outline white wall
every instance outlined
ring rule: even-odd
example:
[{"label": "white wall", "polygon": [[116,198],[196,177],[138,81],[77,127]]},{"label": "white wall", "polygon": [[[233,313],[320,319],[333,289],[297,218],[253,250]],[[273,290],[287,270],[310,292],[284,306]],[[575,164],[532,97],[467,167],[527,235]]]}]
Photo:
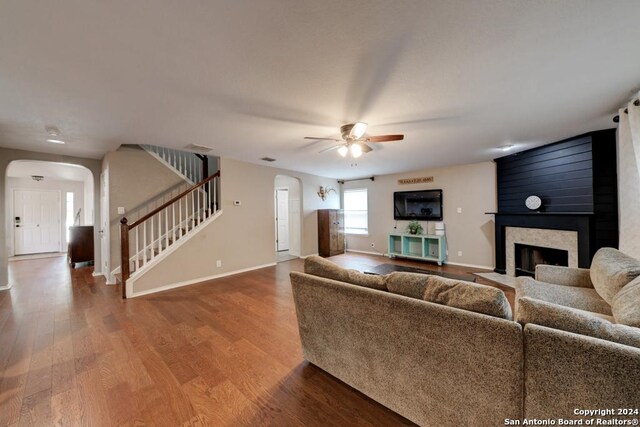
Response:
[{"label": "white wall", "polygon": [[[299,179],[302,185],[301,193],[302,207],[302,231],[301,256],[317,253],[317,209],[340,207],[340,196],[332,193],[323,202],[317,194],[320,186],[338,187],[337,180],[222,158],[221,163],[221,200],[222,216],[208,225],[177,249],[164,261],[153,266],[142,276],[130,282],[134,292],[145,292],[183,282],[203,279],[236,271],[274,264],[276,260],[274,223],[275,219],[273,189],[276,175],[286,175]],[[241,206],[234,206],[234,200],[241,200]],[[216,267],[216,260],[222,260],[222,267]]]},{"label": "white wall", "polygon": [[117,207],[124,207],[127,217],[131,222],[138,217],[132,217],[132,210],[144,206],[149,201],[159,196],[169,189],[186,182],[181,176],[139,147],[135,146],[122,146],[117,150],[106,154],[103,160],[103,172],[108,173],[109,193],[108,197],[109,209],[109,242],[110,250],[108,266],[113,271],[120,266],[120,220],[123,216],[117,213]]},{"label": "white wall", "polygon": [[[343,189],[368,188],[369,236],[347,235],[347,249],[371,252],[387,252],[387,234],[393,232],[404,232],[409,221],[398,221],[395,229],[396,223],[393,218],[393,192],[398,191],[437,189],[443,189],[443,219],[445,223],[449,255],[447,262],[489,268],[495,268],[495,255],[494,246],[495,236],[493,216],[484,213],[496,211],[496,171],[494,162],[480,163],[417,171],[399,174],[376,176],[375,181],[365,180],[348,182],[343,185]],[[418,184],[402,185],[398,184],[398,179],[423,177],[434,176],[434,182],[426,184]],[[435,223],[429,221],[429,234],[433,234]],[[462,208],[462,214],[457,214],[457,208]],[[462,256],[457,255],[458,251],[462,251]],[[427,223],[422,222],[424,228]],[[372,242],[376,247],[371,247]]]},{"label": "white wall", "polygon": [[[9,177],[7,180],[7,191],[5,195],[5,204],[8,208],[7,215],[8,244],[9,254],[11,256],[15,254],[15,228],[13,222],[13,212],[14,202],[13,198],[14,190],[20,189],[43,190],[56,190],[60,192],[61,210],[61,222],[60,226],[61,232],[61,243],[60,250],[66,252],[67,248],[66,231],[66,192],[74,192],[74,216],[79,208],[85,209],[85,196],[84,183],[79,181],[44,180],[39,182],[29,178],[13,178]],[[85,225],[85,219],[81,215],[81,225]]]}]

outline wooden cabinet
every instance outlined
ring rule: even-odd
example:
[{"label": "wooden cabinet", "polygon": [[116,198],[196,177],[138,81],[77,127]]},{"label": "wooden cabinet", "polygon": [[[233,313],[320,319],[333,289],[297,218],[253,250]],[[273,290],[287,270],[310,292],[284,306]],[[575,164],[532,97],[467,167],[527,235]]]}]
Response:
[{"label": "wooden cabinet", "polygon": [[325,257],[341,254],[345,252],[344,211],[337,209],[322,209],[318,211],[318,251],[320,256]]},{"label": "wooden cabinet", "polygon": [[73,226],[69,228],[70,232],[70,236],[68,246],[68,258],[73,269],[76,263],[94,261],[94,249],[93,226]]}]

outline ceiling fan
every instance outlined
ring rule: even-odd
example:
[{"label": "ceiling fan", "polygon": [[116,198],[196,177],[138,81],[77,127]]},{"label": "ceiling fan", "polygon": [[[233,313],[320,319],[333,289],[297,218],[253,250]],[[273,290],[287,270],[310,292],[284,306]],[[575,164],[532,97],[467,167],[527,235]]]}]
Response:
[{"label": "ceiling fan", "polygon": [[338,150],[339,154],[344,157],[349,153],[355,158],[359,157],[363,154],[373,150],[367,143],[371,142],[376,143],[404,140],[404,134],[368,136],[364,136],[368,125],[362,122],[355,123],[342,125],[340,128],[342,139],[315,137],[306,137],[303,139],[324,140],[330,140],[342,143],[323,150],[319,152],[322,153],[334,150]]}]

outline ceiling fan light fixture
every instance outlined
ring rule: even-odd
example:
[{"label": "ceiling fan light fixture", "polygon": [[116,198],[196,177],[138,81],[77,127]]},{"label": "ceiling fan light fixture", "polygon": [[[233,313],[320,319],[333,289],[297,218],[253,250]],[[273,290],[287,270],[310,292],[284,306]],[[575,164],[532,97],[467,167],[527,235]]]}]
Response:
[{"label": "ceiling fan light fixture", "polygon": [[351,135],[354,139],[358,139],[362,137],[366,131],[367,127],[367,124],[362,122],[358,122],[353,125],[353,126],[351,130]]},{"label": "ceiling fan light fixture", "polygon": [[363,151],[362,152],[362,147],[358,144],[352,144],[350,148],[351,154],[353,158],[357,158],[361,156]]},{"label": "ceiling fan light fixture", "polygon": [[347,157],[346,156],[349,151],[350,150],[346,147],[348,146],[343,145],[337,150],[339,154],[343,157]]}]

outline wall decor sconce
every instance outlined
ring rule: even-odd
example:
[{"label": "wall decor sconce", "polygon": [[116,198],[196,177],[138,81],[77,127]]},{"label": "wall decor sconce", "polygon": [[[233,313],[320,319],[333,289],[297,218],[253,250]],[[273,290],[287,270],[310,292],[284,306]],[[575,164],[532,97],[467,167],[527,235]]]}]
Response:
[{"label": "wall decor sconce", "polygon": [[336,190],[332,187],[326,187],[320,186],[320,188],[318,192],[317,193],[320,198],[324,201],[329,193],[332,191],[336,193],[337,194]]}]

